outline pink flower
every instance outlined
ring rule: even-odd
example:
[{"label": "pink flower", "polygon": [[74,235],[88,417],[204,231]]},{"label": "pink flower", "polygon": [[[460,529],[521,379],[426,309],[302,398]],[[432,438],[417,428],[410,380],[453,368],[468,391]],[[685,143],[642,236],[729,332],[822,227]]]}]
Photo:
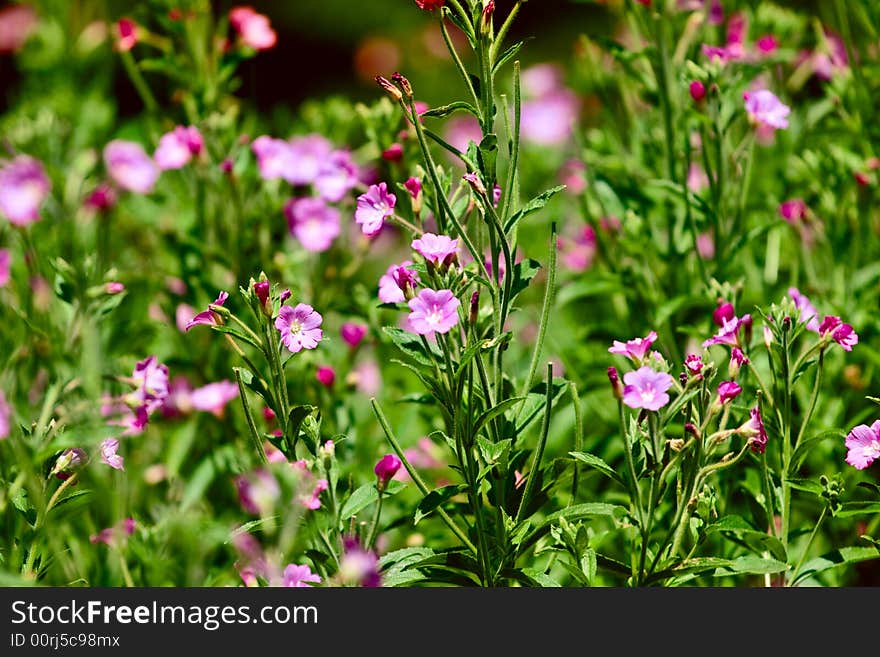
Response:
[{"label": "pink flower", "polygon": [[284,569],[283,574],[282,587],[310,587],[309,582],[314,583],[320,583],[321,579],[319,575],[312,573],[308,565],[303,565],[289,564]]},{"label": "pink flower", "polygon": [[385,274],[380,278],[378,296],[383,303],[399,303],[406,300],[404,289],[411,290],[421,282],[417,272],[407,268],[413,264],[411,260],[406,260],[398,264],[394,264],[390,265]]},{"label": "pink flower", "polygon": [[101,454],[101,462],[117,470],[124,470],[124,461],[123,457],[118,455],[117,452],[119,445],[119,440],[114,438],[109,438],[102,441],[100,448]]},{"label": "pink flower", "polygon": [[703,232],[697,236],[696,245],[698,253],[701,259],[706,260],[713,258],[715,254],[715,249],[714,240],[711,234],[707,232]]},{"label": "pink flower", "polygon": [[323,338],[323,331],[319,328],[323,320],[322,316],[309,305],[301,303],[293,308],[289,306],[284,306],[280,309],[279,314],[275,321],[275,327],[280,333],[282,342],[292,353],[297,353],[304,349],[314,349]]},{"label": "pink flower", "polygon": [[5,439],[10,435],[11,425],[11,417],[12,413],[11,408],[5,397],[4,393],[0,390],[0,440]]},{"label": "pink flower", "polygon": [[353,322],[346,322],[342,324],[340,331],[341,336],[346,343],[353,348],[358,346],[366,334],[368,329],[367,325]]},{"label": "pink flower", "polygon": [[718,345],[741,346],[740,342],[739,331],[740,327],[751,322],[751,316],[747,314],[740,318],[735,316],[725,320],[716,335],[703,342],[703,347],[708,347],[714,345]]},{"label": "pink flower", "polygon": [[275,32],[271,27],[268,17],[258,13],[250,6],[239,6],[230,10],[229,17],[230,23],[239,35],[245,45],[256,50],[265,50],[271,48],[276,44],[277,36]]},{"label": "pink flower", "polygon": [[5,249],[0,249],[0,288],[1,288],[7,285],[10,279],[11,263],[11,258],[9,250]]},{"label": "pink flower", "polygon": [[415,0],[415,4],[421,9],[425,11],[432,11],[443,6],[445,0]]},{"label": "pink flower", "polygon": [[290,159],[284,172],[284,177],[291,185],[302,185],[313,184],[317,178],[323,162],[333,153],[333,146],[326,138],[318,134],[311,134],[292,138],[287,149]]},{"label": "pink flower", "polygon": [[105,290],[107,294],[112,295],[119,294],[125,290],[125,286],[122,282],[112,281],[105,284]]},{"label": "pink flower", "polygon": [[260,468],[246,475],[237,476],[235,481],[240,503],[245,511],[251,514],[264,517],[270,514],[281,493],[280,487],[276,479],[268,469]]},{"label": "pink flower", "polygon": [[115,205],[116,201],[116,193],[113,188],[109,184],[101,183],[88,196],[84,201],[84,206],[93,210],[102,211],[107,211]]},{"label": "pink flower", "polygon": [[456,261],[458,253],[458,239],[453,239],[444,235],[438,235],[431,233],[425,233],[419,238],[412,241],[411,246],[414,250],[424,257],[426,261],[430,262],[442,270],[448,267]]},{"label": "pink flower", "polygon": [[136,44],[138,40],[137,27],[136,23],[130,19],[126,18],[121,18],[116,24],[117,39],[116,44],[116,49],[121,52],[126,52],[131,50]]},{"label": "pink flower", "polygon": [[282,178],[286,178],[291,175],[291,171],[295,171],[296,167],[294,155],[290,143],[280,139],[276,139],[267,135],[263,135],[258,137],[251,142],[251,149],[256,157],[260,176],[265,180],[272,180]]},{"label": "pink flower", "polygon": [[237,385],[227,380],[211,383],[196,389],[190,394],[190,401],[194,409],[201,411],[210,412],[219,418],[223,417],[225,407],[231,401],[239,396],[239,390]]},{"label": "pink flower", "polygon": [[0,9],[0,54],[13,53],[23,46],[38,24],[38,15],[34,8],[26,4],[9,4]]},{"label": "pink flower", "polygon": [[858,343],[858,336],[850,324],[843,323],[839,317],[833,316],[826,316],[819,327],[819,333],[824,336],[830,335],[832,339],[838,343],[845,351],[851,351],[853,346]]},{"label": "pink flower", "polygon": [[768,438],[759,407],[755,406],[750,411],[750,419],[743,424],[738,430],[738,433],[746,435],[748,439],[753,452],[763,454],[766,448]]},{"label": "pink flower", "polygon": [[203,139],[201,134],[195,126],[177,126],[172,131],[162,135],[158,146],[154,154],[154,159],[159,168],[163,170],[178,169],[186,165],[195,156],[201,153],[203,149]]},{"label": "pink flower", "polygon": [[51,184],[42,164],[37,160],[29,156],[19,155],[0,170],[0,212],[14,225],[23,226],[40,220],[40,207],[50,192]]},{"label": "pink flower", "polygon": [[569,89],[560,89],[549,94],[533,100],[528,100],[522,103],[521,118],[521,134],[524,141],[542,145],[561,145],[570,139],[574,125],[577,119],[580,107],[577,95]]},{"label": "pink flower", "polygon": [[750,92],[744,92],[743,96],[746,110],[751,120],[758,124],[777,129],[787,128],[789,124],[787,118],[790,113],[790,108],[782,103],[771,91],[764,89]]},{"label": "pink flower", "polygon": [[869,426],[862,424],[852,428],[845,441],[848,451],[845,461],[857,469],[862,470],[870,466],[876,459],[880,458],[880,419]]},{"label": "pink flower", "polygon": [[112,527],[103,529],[97,534],[90,536],[90,543],[95,544],[102,543],[109,546],[124,539],[132,534],[136,528],[136,524],[133,518],[126,518],[121,522]]},{"label": "pink flower", "polygon": [[688,354],[684,362],[685,367],[688,372],[693,375],[699,375],[704,365],[700,355],[696,354]]},{"label": "pink flower", "polygon": [[[217,315],[209,308],[204,311],[198,313],[187,322],[184,328],[185,331],[189,331],[193,327],[197,325],[207,325],[211,326],[220,324]],[[222,290],[215,301],[209,305],[223,306],[228,297],[228,293]]]},{"label": "pink flower", "polygon": [[160,174],[160,169],[153,160],[149,157],[140,144],[134,142],[121,140],[113,140],[106,145],[103,152],[104,163],[110,176],[118,186],[125,190],[140,194],[146,194],[151,192]]},{"label": "pink flower", "polygon": [[447,332],[458,323],[458,309],[461,303],[453,294],[451,290],[445,289],[437,291],[429,289],[422,289],[417,296],[407,303],[412,312],[408,316],[411,328],[416,333],[422,335],[428,335],[436,332],[443,333]]},{"label": "pink flower", "polygon": [[673,378],[668,373],[658,372],[647,366],[643,366],[637,370],[628,372],[624,375],[623,403],[632,408],[641,408],[652,411],[657,411],[668,403],[670,399],[666,391],[674,384]]},{"label": "pink flower", "polygon": [[415,177],[411,177],[404,182],[404,186],[414,201],[418,200],[422,191],[422,187],[420,179]]},{"label": "pink flower", "polygon": [[713,313],[713,322],[720,327],[724,325],[725,322],[735,318],[735,310],[733,304],[729,302],[722,302]]},{"label": "pink flower", "polygon": [[723,404],[736,397],[742,392],[742,388],[734,381],[725,381],[718,385],[719,404]]},{"label": "pink flower", "polygon": [[336,375],[334,369],[329,366],[319,366],[316,371],[316,378],[324,387],[331,388],[334,384]]},{"label": "pink flower", "polygon": [[328,489],[329,485],[328,480],[324,479],[318,479],[313,489],[309,495],[300,497],[301,504],[306,508],[312,510],[316,510],[321,507],[320,496],[321,493]]},{"label": "pink flower", "polygon": [[291,234],[298,240],[307,251],[318,253],[328,250],[340,233],[340,213],[338,209],[328,205],[320,198],[312,197],[290,199],[285,205],[284,210]]},{"label": "pink flower", "polygon": [[591,225],[584,225],[578,230],[573,238],[561,237],[557,239],[557,247],[560,252],[560,258],[564,267],[575,272],[581,272],[586,270],[591,266],[596,250],[596,234]]},{"label": "pink flower", "polygon": [[779,213],[781,217],[790,223],[794,224],[806,218],[808,210],[807,206],[803,199],[797,198],[785,201],[779,205]]},{"label": "pink flower", "polygon": [[705,98],[706,94],[706,90],[705,86],[701,81],[697,80],[693,80],[689,86],[689,92],[692,98],[696,102],[700,102]]},{"label": "pink flower", "polygon": [[355,214],[356,223],[360,224],[363,233],[368,236],[374,236],[380,231],[386,218],[392,216],[396,201],[396,196],[388,191],[386,183],[382,182],[377,185],[371,185],[366,193],[359,196],[357,200],[357,208]]},{"label": "pink flower", "polygon": [[474,117],[468,114],[460,114],[450,119],[446,124],[444,132],[444,137],[446,141],[460,151],[465,152],[471,140],[479,144],[483,137],[481,129],[478,120]]},{"label": "pink flower", "polygon": [[770,55],[778,49],[778,42],[774,35],[768,34],[758,38],[756,42],[756,46],[759,53],[764,56]]},{"label": "pink flower", "polygon": [[349,151],[338,150],[332,152],[323,162],[315,179],[314,186],[321,197],[330,202],[337,202],[342,200],[346,194],[358,184],[358,169],[352,160]]},{"label": "pink flower", "polygon": [[657,333],[652,330],[643,338],[635,338],[630,340],[625,343],[617,340],[613,340],[613,345],[607,350],[613,354],[622,355],[637,363],[644,359],[653,344],[657,339]]},{"label": "pink flower", "polygon": [[168,366],[159,363],[156,355],[151,355],[136,364],[132,374],[132,381],[137,389],[126,398],[130,404],[143,407],[148,414],[158,409],[169,394]]},{"label": "pink flower", "polygon": [[738,368],[750,362],[749,359],[739,347],[733,347],[731,351],[731,362]]},{"label": "pink flower", "polygon": [[698,193],[709,186],[709,180],[707,175],[703,169],[699,164],[692,162],[688,171],[687,182],[688,189],[694,193]]},{"label": "pink flower", "polygon": [[[357,538],[351,537],[343,537],[343,555],[341,559],[338,574],[342,584],[348,586],[377,587],[381,586],[381,576],[379,570],[379,561],[377,555],[372,550],[368,550],[361,546]],[[420,0],[426,3],[430,0]]]},{"label": "pink flower", "polygon": [[794,287],[789,287],[788,293],[800,313],[798,319],[798,323],[805,323],[808,330],[818,332],[820,328],[819,321],[819,315],[817,310],[806,296],[800,293],[798,289]]},{"label": "pink flower", "polygon": [[381,485],[386,485],[389,480],[395,476],[402,466],[400,458],[393,454],[386,454],[375,464],[374,471]]},{"label": "pink flower", "polygon": [[373,359],[363,361],[354,367],[345,380],[349,385],[353,385],[358,392],[368,397],[376,396],[380,390],[382,381],[379,368]]},{"label": "pink flower", "polygon": [[400,162],[402,159],[404,154],[402,144],[395,142],[383,151],[381,155],[384,160],[392,162]]}]

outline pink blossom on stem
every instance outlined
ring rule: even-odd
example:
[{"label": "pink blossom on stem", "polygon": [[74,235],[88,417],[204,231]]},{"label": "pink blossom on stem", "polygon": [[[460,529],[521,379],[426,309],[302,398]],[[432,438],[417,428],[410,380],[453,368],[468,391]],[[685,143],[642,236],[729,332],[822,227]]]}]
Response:
[{"label": "pink blossom on stem", "polygon": [[787,117],[790,113],[790,108],[782,103],[772,92],[766,89],[761,89],[754,91],[744,92],[743,96],[745,103],[745,107],[750,119],[757,124],[776,129],[783,129],[789,126]]},{"label": "pink blossom on stem", "polygon": [[638,337],[627,341],[626,343],[614,339],[612,346],[608,349],[609,353],[625,356],[638,364],[644,359],[653,344],[657,339],[657,332],[652,330],[643,338]]},{"label": "pink blossom on stem", "polygon": [[670,399],[666,391],[673,385],[674,381],[669,374],[656,371],[646,365],[635,371],[627,372],[624,376],[623,403],[632,408],[656,411],[666,405]]},{"label": "pink blossom on stem", "polygon": [[438,235],[431,233],[425,233],[419,238],[412,241],[411,247],[429,262],[441,269],[447,268],[456,261],[458,254],[458,239],[453,239],[444,235]]},{"label": "pink blossom on stem", "polygon": [[798,319],[799,323],[804,323],[809,331],[820,332],[819,316],[818,312],[807,296],[801,294],[799,290],[794,287],[789,287],[788,293],[800,313]]},{"label": "pink blossom on stem", "polygon": [[393,264],[389,266],[384,275],[380,277],[379,281],[378,298],[384,303],[399,303],[406,300],[403,287],[399,284],[401,283],[410,290],[420,283],[420,279],[417,272],[408,268],[413,264],[411,260],[406,260],[398,264]]},{"label": "pink blossom on stem", "polygon": [[321,579],[319,575],[312,573],[308,565],[304,565],[288,564],[283,571],[282,587],[309,587],[313,583],[320,583]]},{"label": "pink blossom on stem", "polygon": [[396,201],[396,196],[388,191],[386,182],[382,182],[377,185],[371,185],[366,193],[359,196],[357,200],[357,208],[355,214],[355,220],[361,227],[363,233],[368,236],[374,236],[380,231],[386,218],[392,216]]},{"label": "pink blossom on stem", "polygon": [[340,331],[341,336],[346,343],[352,348],[356,347],[360,344],[369,329],[366,324],[351,322],[346,322],[342,324]]},{"label": "pink blossom on stem", "polygon": [[201,134],[195,126],[177,126],[171,131],[165,134],[160,138],[159,145],[154,153],[154,159],[159,168],[163,170],[178,169],[189,163],[193,156],[199,155],[203,149],[203,139]]},{"label": "pink blossom on stem", "polygon": [[333,368],[329,366],[319,366],[316,371],[316,380],[322,385],[327,388],[331,388],[335,381],[336,376]]},{"label": "pink blossom on stem", "polygon": [[409,321],[413,332],[422,335],[447,332],[458,323],[458,309],[460,305],[459,299],[455,297],[451,290],[445,289],[436,291],[429,289],[422,289],[417,296],[408,302],[410,308]]},{"label": "pink blossom on stem", "polygon": [[275,327],[280,333],[282,342],[292,353],[297,353],[304,349],[314,349],[323,338],[323,332],[320,327],[323,317],[309,305],[301,303],[294,307],[284,306],[280,309],[279,314],[275,321]]},{"label": "pink blossom on stem", "polygon": [[225,406],[240,395],[238,385],[227,380],[217,381],[195,389],[190,395],[190,401],[193,408],[200,411],[209,412],[219,418],[223,418]]},{"label": "pink blossom on stem", "polygon": [[[218,319],[218,316],[209,308],[204,311],[200,312],[191,318],[185,325],[184,330],[188,331],[193,327],[197,325],[217,325],[221,323]],[[215,301],[209,305],[223,306],[228,297],[228,293],[222,290]]]},{"label": "pink blossom on stem", "polygon": [[354,163],[349,152],[344,150],[338,150],[332,152],[323,162],[314,181],[314,187],[321,197],[330,202],[340,202],[346,194],[358,184],[359,178],[357,167]]},{"label": "pink blossom on stem", "polygon": [[734,381],[725,381],[718,385],[719,404],[723,404],[739,395],[743,391],[739,384]]},{"label": "pink blossom on stem", "polygon": [[374,471],[378,479],[382,486],[386,485],[389,480],[395,476],[402,466],[402,461],[394,454],[386,454],[375,464]]},{"label": "pink blossom on stem", "polygon": [[100,446],[101,456],[101,462],[117,470],[124,470],[124,461],[123,457],[117,454],[119,444],[119,440],[114,438],[110,438],[103,440]]},{"label": "pink blossom on stem", "polygon": [[277,43],[277,36],[271,25],[267,16],[257,13],[251,6],[239,6],[229,10],[229,22],[238,34],[243,44],[255,50],[264,50],[272,48]]},{"label": "pink blossom on stem", "polygon": [[303,185],[312,184],[317,178],[323,163],[333,152],[333,146],[324,136],[317,134],[310,134],[291,138],[288,144],[287,151],[289,158],[283,176],[291,185]]},{"label": "pink blossom on stem", "polygon": [[860,470],[865,469],[880,457],[880,420],[873,423],[870,427],[864,424],[854,427],[846,437],[845,444],[848,450],[845,462]]}]

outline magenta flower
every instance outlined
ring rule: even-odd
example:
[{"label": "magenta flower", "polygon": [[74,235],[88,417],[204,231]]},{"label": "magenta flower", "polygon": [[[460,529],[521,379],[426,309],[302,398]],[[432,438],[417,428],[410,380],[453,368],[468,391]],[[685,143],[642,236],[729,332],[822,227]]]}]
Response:
[{"label": "magenta flower", "polygon": [[630,340],[625,343],[617,340],[613,340],[613,345],[608,349],[609,353],[625,356],[637,364],[641,362],[645,357],[652,345],[657,339],[657,333],[652,330],[643,338],[635,338]]},{"label": "magenta flower", "polygon": [[346,343],[353,348],[358,346],[366,334],[368,329],[367,325],[353,322],[346,322],[342,324],[340,331],[341,336]]},{"label": "magenta flower", "polygon": [[723,301],[713,313],[713,320],[715,324],[721,327],[728,321],[735,318],[735,310],[733,304]]},{"label": "magenta flower", "polygon": [[778,42],[774,35],[770,34],[767,34],[760,37],[756,40],[756,47],[759,53],[764,56],[769,55],[776,51],[778,47]]},{"label": "magenta flower", "polygon": [[845,462],[860,470],[865,469],[871,465],[876,459],[880,458],[880,419],[869,426],[862,424],[852,428],[845,441],[848,451]]},{"label": "magenta flower", "polygon": [[156,355],[151,355],[136,364],[132,374],[132,381],[137,389],[127,397],[128,403],[133,406],[143,407],[147,415],[160,407],[169,394],[168,366],[159,363]]},{"label": "magenta flower", "polygon": [[725,381],[718,385],[719,404],[723,404],[736,397],[742,392],[742,388],[734,381]]},{"label": "magenta flower", "polygon": [[379,280],[378,298],[384,303],[399,303],[405,301],[404,287],[411,290],[421,282],[417,272],[407,268],[413,264],[411,260],[406,260],[398,264],[393,264],[389,266],[385,273]]},{"label": "magenta flower", "polygon": [[858,343],[858,336],[850,324],[843,323],[839,317],[833,316],[826,316],[819,327],[819,333],[824,336],[830,335],[832,339],[838,343],[845,351],[851,351],[853,346]]},{"label": "magenta flower", "polygon": [[[211,326],[220,324],[218,316],[209,308],[204,311],[198,313],[188,321],[184,327],[185,332],[197,325],[207,325]],[[222,290],[215,301],[209,305],[223,306],[228,297],[228,293]]]},{"label": "magenta flower", "polygon": [[0,211],[12,224],[22,226],[38,221],[40,207],[51,190],[51,184],[41,163],[32,157],[19,155],[0,170]]},{"label": "magenta flower", "polygon": [[119,440],[114,438],[109,438],[102,441],[100,448],[101,454],[101,462],[117,470],[124,470],[124,461],[123,457],[118,455],[117,452],[119,445]]},{"label": "magenta flower", "polygon": [[780,216],[788,222],[794,224],[805,219],[808,209],[804,200],[799,198],[795,198],[782,202],[778,209]]},{"label": "magenta flower", "polygon": [[203,138],[196,126],[177,126],[171,131],[165,134],[160,138],[159,145],[154,153],[154,159],[159,168],[163,170],[178,169],[189,163],[193,156],[200,154],[203,149]]},{"label": "magenta flower", "polygon": [[338,150],[332,152],[323,162],[315,179],[314,184],[315,189],[324,200],[331,202],[337,202],[342,200],[346,194],[358,184],[358,170],[348,151]]},{"label": "magenta flower", "polygon": [[140,144],[134,142],[121,140],[113,140],[106,145],[103,152],[104,163],[110,176],[119,187],[125,190],[140,194],[146,194],[151,192],[160,174],[160,169],[144,150]]},{"label": "magenta flower", "polygon": [[459,299],[454,296],[451,290],[445,289],[437,291],[429,289],[422,289],[419,294],[407,303],[412,312],[408,316],[411,331],[421,335],[429,335],[436,332],[443,333],[447,332],[458,323],[458,309],[460,305]]},{"label": "magenta flower", "polygon": [[749,359],[739,347],[733,347],[731,351],[731,363],[736,365],[737,369],[744,365],[750,363]]},{"label": "magenta flower", "polygon": [[386,485],[389,480],[395,476],[402,466],[402,461],[394,454],[386,454],[375,464],[374,471],[378,479],[382,486]]},{"label": "magenta flower", "polygon": [[702,347],[708,347],[714,345],[740,346],[739,328],[751,322],[751,315],[747,314],[740,318],[735,316],[729,319],[726,319],[715,336],[704,341]]},{"label": "magenta flower", "polygon": [[382,182],[377,185],[371,185],[366,193],[359,196],[357,200],[357,208],[355,214],[356,223],[360,224],[363,233],[368,236],[374,236],[381,230],[384,220],[392,215],[396,202],[396,196],[388,191],[386,183]]},{"label": "magenta flower", "polygon": [[699,80],[693,80],[689,86],[689,92],[692,98],[696,102],[700,102],[705,98],[706,94],[706,89],[704,84]]},{"label": "magenta flower", "polygon": [[317,178],[323,163],[331,154],[333,150],[332,144],[324,137],[318,134],[311,134],[292,138],[289,142],[288,152],[290,160],[284,174],[285,179],[292,185],[304,185],[313,184]]},{"label": "magenta flower", "polygon": [[292,353],[297,353],[304,349],[314,349],[323,338],[323,331],[320,327],[323,317],[309,305],[301,303],[294,307],[284,306],[280,309],[279,314],[275,321],[275,327],[280,333],[282,342]]},{"label": "magenta flower", "polygon": [[321,198],[306,197],[302,198],[290,199],[285,205],[284,210],[291,234],[298,240],[307,251],[318,253],[328,250],[340,233],[340,210],[326,204]]},{"label": "magenta flower", "polygon": [[787,118],[790,113],[790,108],[782,103],[773,93],[765,89],[761,89],[753,92],[744,92],[743,96],[746,110],[751,120],[758,124],[768,126],[775,129],[783,129],[789,126]]},{"label": "magenta flower", "polygon": [[280,486],[271,472],[264,468],[260,468],[246,475],[237,476],[235,481],[240,503],[245,511],[251,514],[264,517],[270,514],[281,493]]},{"label": "magenta flower", "polygon": [[632,408],[641,408],[652,411],[657,411],[668,403],[670,399],[666,391],[674,384],[673,378],[668,373],[658,372],[647,366],[644,366],[635,371],[627,372],[624,376],[623,403]]},{"label": "magenta flower", "polygon": [[11,258],[9,250],[5,249],[0,249],[0,288],[1,288],[7,285],[11,276]]},{"label": "magenta flower", "polygon": [[768,438],[759,407],[755,406],[750,411],[750,418],[738,429],[738,433],[745,435],[748,439],[753,452],[763,454],[766,448]]},{"label": "magenta flower", "polygon": [[4,393],[0,390],[0,440],[5,439],[10,435],[11,425],[11,419],[12,411],[10,406],[5,397]]},{"label": "magenta flower", "polygon": [[312,510],[316,510],[321,507],[320,496],[321,493],[328,489],[329,484],[327,479],[318,479],[309,495],[300,496],[300,503],[306,508]]},{"label": "magenta flower", "polygon": [[308,565],[303,565],[289,564],[284,569],[283,574],[282,587],[309,587],[310,583],[320,583],[321,579],[319,575],[312,573]]},{"label": "magenta flower", "polygon": [[90,536],[90,543],[95,544],[101,543],[110,546],[119,541],[123,540],[132,534],[136,528],[136,524],[133,518],[127,518],[112,527],[106,528],[102,530],[98,533]]},{"label": "magenta flower", "polygon": [[219,418],[223,417],[225,407],[231,401],[235,399],[239,396],[239,390],[237,385],[227,380],[211,383],[196,389],[191,392],[190,397],[190,402],[193,408],[200,411],[209,412]]},{"label": "magenta flower", "polygon": [[458,239],[453,239],[444,235],[436,235],[432,233],[425,233],[419,238],[412,241],[411,246],[414,250],[423,256],[425,260],[432,263],[437,267],[443,270],[456,261],[458,253]]},{"label": "magenta flower", "polygon": [[329,366],[319,366],[316,371],[316,380],[325,387],[330,388],[333,386],[336,377],[335,370]]},{"label": "magenta flower", "polygon": [[229,22],[238,34],[243,44],[255,50],[265,50],[273,47],[277,41],[277,36],[271,25],[267,16],[258,13],[248,6],[240,6],[229,10]]},{"label": "magenta flower", "polygon": [[704,365],[700,355],[691,353],[687,355],[684,364],[687,371],[693,375],[699,375]]},{"label": "magenta flower", "polygon": [[788,294],[800,312],[798,322],[806,324],[807,329],[815,332],[819,332],[819,315],[817,310],[806,296],[800,293],[798,289],[794,287],[789,287]]},{"label": "magenta flower", "polygon": [[405,181],[404,186],[409,193],[413,200],[418,200],[420,196],[422,188],[421,181],[415,177],[411,177]]},{"label": "magenta flower", "polygon": [[379,561],[377,555],[371,550],[365,549],[355,537],[343,537],[343,555],[341,559],[338,574],[342,584],[346,586],[377,587],[381,586],[381,578],[379,570]]}]

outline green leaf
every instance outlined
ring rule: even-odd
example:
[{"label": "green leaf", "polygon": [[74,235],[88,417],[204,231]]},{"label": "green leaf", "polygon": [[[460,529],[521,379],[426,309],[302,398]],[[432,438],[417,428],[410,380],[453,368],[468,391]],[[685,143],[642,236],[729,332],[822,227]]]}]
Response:
[{"label": "green leaf", "polygon": [[487,464],[492,465],[499,463],[506,463],[508,454],[512,445],[512,439],[504,439],[497,442],[493,442],[478,435],[476,441],[482,457]]},{"label": "green leaf", "polygon": [[800,467],[810,451],[817,445],[822,442],[831,438],[846,438],[846,433],[841,430],[833,429],[822,432],[802,441],[792,455],[790,462],[789,473],[795,473]]},{"label": "green leaf", "polygon": [[823,488],[820,483],[804,478],[787,478],[786,480],[789,485],[793,488],[804,491],[813,493],[818,496],[822,496]]},{"label": "green leaf", "polygon": [[493,68],[493,73],[495,73],[508,61],[516,56],[524,45],[526,41],[530,40],[535,37],[529,37],[529,38],[512,45],[503,52],[498,58]]},{"label": "green leaf", "polygon": [[757,550],[770,552],[771,556],[780,561],[787,562],[787,554],[785,548],[779,539],[755,528],[739,515],[729,515],[721,518],[706,528],[706,534],[727,532],[735,535],[743,540],[756,542],[758,546]]},{"label": "green leaf", "polygon": [[835,568],[846,565],[874,559],[880,558],[880,552],[876,548],[860,547],[844,547],[830,552],[809,561],[804,565],[792,584],[796,584],[810,576]]},{"label": "green leaf", "polygon": [[211,328],[215,331],[231,335],[235,338],[256,348],[261,349],[261,345],[255,342],[253,339],[234,327],[227,325],[212,325]]},{"label": "green leaf", "polygon": [[599,457],[587,452],[579,452],[573,451],[568,454],[574,459],[582,462],[597,470],[613,480],[625,486],[624,480],[620,477],[612,467]]},{"label": "green leaf", "polygon": [[462,101],[456,101],[449,104],[434,108],[432,108],[420,114],[423,117],[445,117],[457,111],[465,111],[479,118],[479,112],[474,106],[469,103]]},{"label": "green leaf", "polygon": [[600,517],[614,518],[629,513],[626,509],[619,505],[604,503],[582,503],[550,514],[543,519],[530,534],[525,537],[520,550],[525,549],[549,531],[550,527],[561,518],[571,521]]},{"label": "green leaf", "polygon": [[473,428],[473,434],[477,435],[484,425],[525,399],[524,397],[513,397],[505,400],[497,404],[492,408],[486,411],[479,416],[476,421]]},{"label": "green leaf", "polygon": [[560,185],[547,190],[543,192],[526,203],[522,208],[509,218],[504,226],[505,233],[508,233],[525,217],[544,208],[552,197],[567,187],[564,185]]},{"label": "green leaf", "polygon": [[456,495],[466,490],[465,486],[458,484],[441,487],[430,492],[419,502],[414,516],[413,525],[419,524],[420,520],[427,516],[443,504]]},{"label": "green leaf", "polygon": [[383,327],[383,332],[390,337],[394,344],[409,357],[418,362],[425,365],[431,366],[434,361],[432,356],[436,357],[439,361],[442,354],[436,352],[428,353],[419,337],[407,331],[394,327]]},{"label": "green leaf", "polygon": [[753,555],[747,555],[734,559],[727,564],[718,568],[715,573],[715,576],[722,576],[732,574],[770,574],[782,572],[788,569],[788,564],[782,561],[760,557]]},{"label": "green leaf", "polygon": [[347,520],[365,508],[377,502],[378,502],[379,494],[374,483],[369,483],[361,486],[354,491],[352,493],[343,505],[340,514],[340,520]]},{"label": "green leaf", "polygon": [[528,288],[532,280],[541,268],[541,264],[537,261],[533,259],[528,260],[516,263],[513,268],[513,277],[511,285],[511,301],[517,297],[521,292]]},{"label": "green leaf", "polygon": [[558,588],[562,586],[548,575],[545,573],[535,568],[528,567],[522,569],[522,573],[537,586],[545,588]]},{"label": "green leaf", "polygon": [[212,460],[209,458],[202,461],[190,477],[185,488],[180,504],[181,511],[187,510],[197,501],[202,497],[216,475],[216,469]]},{"label": "green leaf", "polygon": [[[298,405],[291,409],[288,417],[286,434],[294,444],[300,436],[300,429],[306,417],[310,415],[317,408],[310,405]],[[302,436],[310,453],[314,456],[317,452],[317,443],[312,436],[303,431]]]},{"label": "green leaf", "polygon": [[833,513],[834,517],[843,518],[864,515],[870,515],[874,516],[880,514],[880,502],[866,501],[855,501],[842,504],[840,508]]}]

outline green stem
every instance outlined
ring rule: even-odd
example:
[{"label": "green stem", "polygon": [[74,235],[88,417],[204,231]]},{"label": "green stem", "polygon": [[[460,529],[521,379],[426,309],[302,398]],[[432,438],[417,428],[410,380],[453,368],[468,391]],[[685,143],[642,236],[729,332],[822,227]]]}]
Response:
[{"label": "green stem", "polygon": [[819,518],[811,533],[800,557],[792,573],[791,582],[793,584],[795,583],[800,572],[801,568],[819,528],[825,518],[828,506],[823,508]]},{"label": "green stem", "polygon": [[245,387],[242,380],[240,368],[233,368],[237,382],[247,424],[249,428],[251,437],[261,461],[265,465],[269,464],[263,445],[247,400]]},{"label": "green stem", "polygon": [[370,550],[376,538],[381,512],[384,494],[380,489],[379,496],[376,506],[370,530],[365,545],[365,549]]},{"label": "green stem", "polygon": [[531,468],[527,477],[526,487],[524,492],[514,522],[518,523],[523,519],[523,515],[534,492],[543,455],[549,431],[553,398],[552,389],[553,367],[552,363],[547,363],[546,396],[542,429],[534,455]]}]

